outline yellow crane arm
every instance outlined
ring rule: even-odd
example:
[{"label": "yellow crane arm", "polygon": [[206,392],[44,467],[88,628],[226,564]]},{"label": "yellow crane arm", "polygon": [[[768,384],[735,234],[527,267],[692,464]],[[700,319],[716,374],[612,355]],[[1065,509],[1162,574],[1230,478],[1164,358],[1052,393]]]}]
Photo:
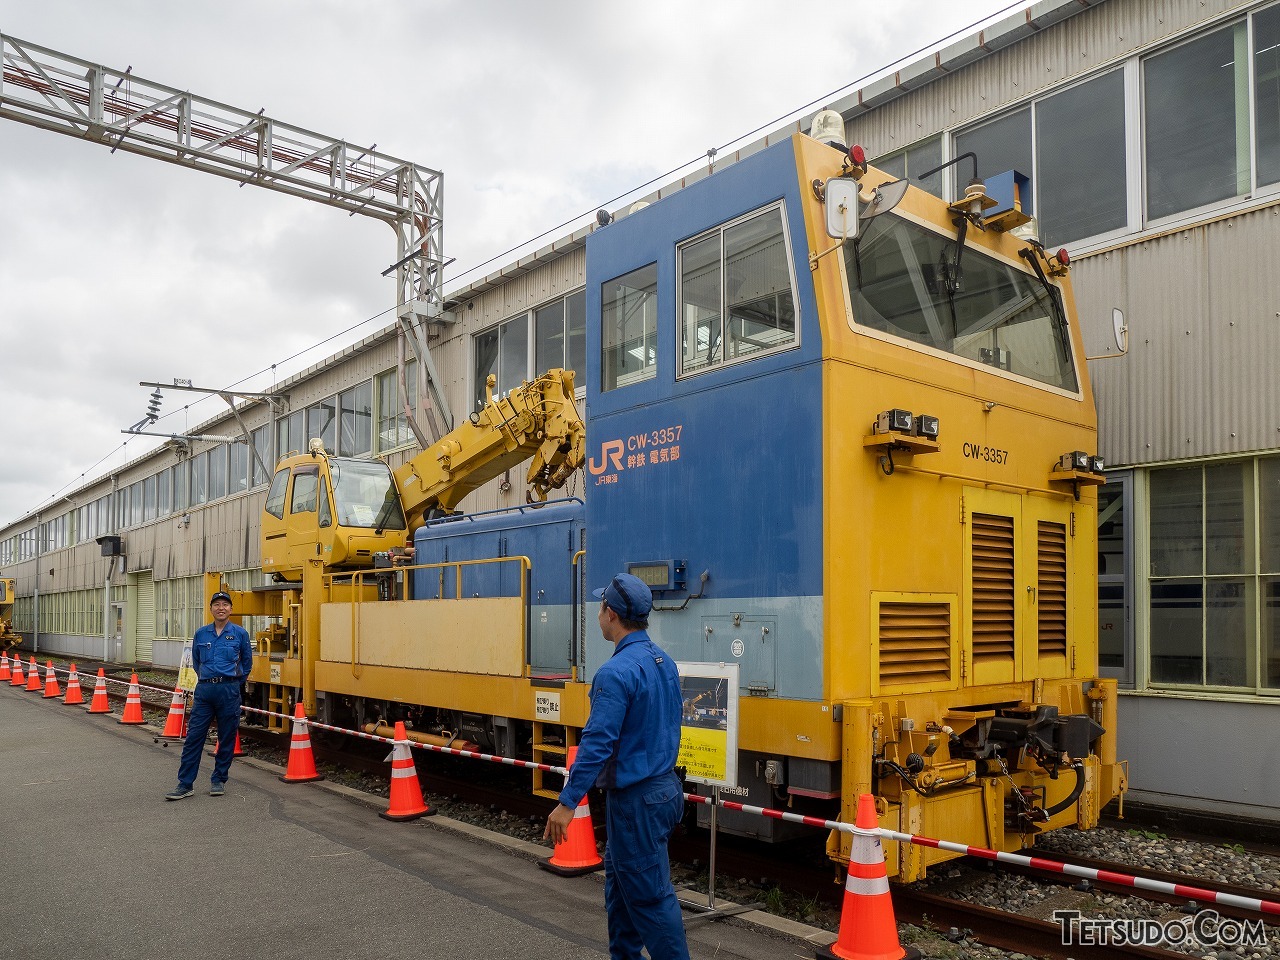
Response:
[{"label": "yellow crane arm", "polygon": [[486,385],[487,398],[482,408],[440,440],[395,471],[395,478],[410,531],[420,527],[431,510],[451,511],[467,494],[496,476],[531,459],[527,477],[529,502],[546,500],[549,490],[560,488],[585,460],[585,427],[574,402],[574,372],[554,368],[531,382],[526,382],[500,399],[493,399],[494,376],[490,375]]}]

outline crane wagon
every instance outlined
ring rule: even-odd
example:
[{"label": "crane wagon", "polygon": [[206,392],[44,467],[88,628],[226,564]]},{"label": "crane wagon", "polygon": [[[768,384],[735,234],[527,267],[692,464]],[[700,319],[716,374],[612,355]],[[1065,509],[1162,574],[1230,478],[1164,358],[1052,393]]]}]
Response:
[{"label": "crane wagon", "polygon": [[[590,678],[612,650],[593,628],[586,590],[628,570],[654,589],[650,635],[679,661],[740,664],[737,800],[853,821],[859,793],[874,793],[883,826],[1001,849],[1019,849],[1050,829],[1094,826],[1102,807],[1125,790],[1124,766],[1115,757],[1116,687],[1097,671],[1096,419],[1066,257],[1017,234],[1022,221],[1016,175],[971,184],[953,204],[868,166],[858,148],[798,133],[593,231],[586,242],[587,369],[553,373],[498,400],[397,472],[311,450],[280,462],[263,514],[263,568],[278,575],[278,589],[237,595],[236,612],[276,618],[259,639],[253,679],[263,706],[286,707],[296,699],[331,721],[409,720],[421,734],[539,761],[561,758],[588,718]],[[512,510],[460,516],[453,511],[465,490],[533,454],[534,503]],[[775,842],[807,827],[724,812],[719,828]],[[909,882],[951,854],[890,845],[890,875]],[[541,502],[582,464],[586,501]],[[585,383],[586,419],[577,420],[573,383]],[[846,835],[832,835],[829,855],[847,860]],[[535,772],[533,789],[555,795]]]}]

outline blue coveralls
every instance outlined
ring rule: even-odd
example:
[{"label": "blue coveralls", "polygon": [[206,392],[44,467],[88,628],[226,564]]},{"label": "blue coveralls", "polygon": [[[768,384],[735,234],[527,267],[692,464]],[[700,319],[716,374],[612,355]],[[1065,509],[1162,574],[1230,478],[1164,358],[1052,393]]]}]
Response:
[{"label": "blue coveralls", "polygon": [[241,706],[240,687],[252,669],[252,647],[248,633],[242,626],[228,621],[219,635],[213,622],[198,629],[193,639],[192,658],[198,679],[178,776],[178,785],[184,789],[192,788],[199,771],[202,751],[210,723],[217,718],[218,741],[211,783],[222,784],[227,781],[233,756]]},{"label": "blue coveralls", "polygon": [[614,654],[597,672],[591,689],[591,708],[574,764],[558,800],[574,809],[592,784],[607,790],[606,906],[612,960],[639,960],[643,945],[653,960],[688,960],[689,955],[680,908],[671,880],[667,843],[684,810],[682,784],[674,772],[680,742],[681,698],[677,665],[642,630],[630,633],[618,641]]}]

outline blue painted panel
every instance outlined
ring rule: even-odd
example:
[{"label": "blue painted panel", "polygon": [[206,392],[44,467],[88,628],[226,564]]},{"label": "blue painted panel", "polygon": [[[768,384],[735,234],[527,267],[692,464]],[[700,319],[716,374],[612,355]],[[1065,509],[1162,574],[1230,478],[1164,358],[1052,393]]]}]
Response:
[{"label": "blue painted panel", "polygon": [[[699,573],[709,571],[708,597],[742,599],[822,595],[822,420],[821,339],[807,258],[793,145],[784,141],[594,233],[587,241],[588,353],[587,402],[590,494],[588,505],[591,582],[604,582],[627,562],[672,557],[687,560],[690,591],[697,592]],[[793,260],[801,345],[677,381],[676,243],[777,200],[783,200]],[[658,265],[658,364],[654,379],[600,393],[600,284],[649,263]]]}]

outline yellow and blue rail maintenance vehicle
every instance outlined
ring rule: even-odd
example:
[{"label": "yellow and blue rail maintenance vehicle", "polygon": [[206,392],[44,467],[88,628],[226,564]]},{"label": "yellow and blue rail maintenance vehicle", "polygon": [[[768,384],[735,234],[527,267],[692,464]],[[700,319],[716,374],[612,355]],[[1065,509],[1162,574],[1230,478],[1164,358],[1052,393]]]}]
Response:
[{"label": "yellow and blue rail maintenance vehicle", "polygon": [[[595,631],[586,589],[629,569],[655,589],[650,633],[676,660],[741,664],[738,800],[853,821],[859,793],[875,793],[883,826],[999,849],[1020,849],[1045,830],[1096,825],[1102,807],[1125,790],[1124,768],[1115,756],[1116,684],[1097,675],[1096,419],[1065,255],[1052,255],[1009,229],[1022,221],[1011,176],[1003,204],[975,183],[952,205],[866,166],[859,151],[797,133],[592,233],[587,242],[586,421],[577,418],[571,374],[557,372],[494,402],[399,471],[309,452],[281,461],[263,514],[264,567],[283,580],[278,589],[237,595],[236,612],[277,618],[261,636],[253,677],[261,703],[360,722],[408,716],[422,736],[467,740],[498,753],[548,760],[562,755],[586,721],[590,678],[611,651]],[[588,497],[476,516],[450,513],[466,490],[531,455],[538,499],[584,465]],[[768,840],[786,840],[803,826],[722,812],[720,829]],[[913,881],[950,853],[906,847],[890,850],[890,875]],[[847,860],[847,841],[833,835],[830,856]]]},{"label": "yellow and blue rail maintenance vehicle", "polygon": [[0,651],[5,651],[21,642],[21,638],[12,629],[12,620],[15,597],[14,592],[14,583],[13,579],[0,578]]}]

